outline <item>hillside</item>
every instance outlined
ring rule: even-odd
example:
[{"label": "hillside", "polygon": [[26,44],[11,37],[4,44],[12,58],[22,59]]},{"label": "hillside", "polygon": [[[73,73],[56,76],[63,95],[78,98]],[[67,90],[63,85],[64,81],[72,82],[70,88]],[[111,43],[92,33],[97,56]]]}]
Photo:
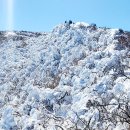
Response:
[{"label": "hillside", "polygon": [[39,33],[23,31],[6,32],[2,31],[0,33],[0,105],[0,130],[127,130],[130,123],[130,33],[121,29],[114,29],[97,27],[95,24],[90,25],[82,22],[74,23],[70,23],[66,22],[55,27],[51,32],[45,33]]}]

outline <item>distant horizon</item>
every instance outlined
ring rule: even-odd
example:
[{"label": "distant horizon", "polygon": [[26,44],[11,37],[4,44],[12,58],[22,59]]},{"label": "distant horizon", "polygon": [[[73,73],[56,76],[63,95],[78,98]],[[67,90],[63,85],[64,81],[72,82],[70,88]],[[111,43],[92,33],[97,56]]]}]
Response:
[{"label": "distant horizon", "polygon": [[99,27],[115,28],[114,29],[120,28],[126,31],[130,31],[130,18],[128,14],[130,11],[129,4],[130,6],[130,1],[128,0],[121,1],[115,0],[99,0],[101,1],[95,0],[64,0],[46,0],[48,1],[40,0],[33,0],[35,1],[29,0],[0,0],[0,30],[6,31],[10,28],[12,28],[12,30],[20,31],[25,30],[23,31],[40,32],[49,32],[57,25],[61,23],[64,23],[65,20],[71,20],[75,22],[79,22],[94,23]]}]

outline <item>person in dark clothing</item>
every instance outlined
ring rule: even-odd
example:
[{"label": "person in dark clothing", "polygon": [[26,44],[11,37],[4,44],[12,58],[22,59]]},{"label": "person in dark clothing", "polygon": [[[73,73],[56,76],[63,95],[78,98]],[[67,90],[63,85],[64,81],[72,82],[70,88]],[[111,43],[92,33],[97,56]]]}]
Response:
[{"label": "person in dark clothing", "polygon": [[69,24],[72,24],[73,23],[70,19],[69,22]]},{"label": "person in dark clothing", "polygon": [[124,33],[123,29],[119,29],[119,33],[121,34]]}]

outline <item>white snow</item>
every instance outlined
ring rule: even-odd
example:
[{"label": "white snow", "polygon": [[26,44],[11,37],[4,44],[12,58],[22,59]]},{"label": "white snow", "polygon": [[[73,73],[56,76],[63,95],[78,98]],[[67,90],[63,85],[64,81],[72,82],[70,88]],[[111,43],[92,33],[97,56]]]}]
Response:
[{"label": "white snow", "polygon": [[[118,44],[114,37],[118,30],[116,29],[110,29],[98,28],[95,30],[91,29],[89,24],[83,22],[79,22],[71,25],[65,24],[61,24],[55,27],[52,32],[48,33],[18,32],[8,32],[2,36],[8,39],[0,41],[0,113],[0,130],[39,130],[56,130],[63,128],[67,130],[72,127],[75,130],[75,123],[80,129],[84,129],[84,125],[82,121],[79,121],[79,117],[87,121],[92,118],[90,125],[93,129],[100,130],[104,130],[107,125],[112,126],[112,130],[120,129],[112,125],[108,122],[104,124],[98,121],[99,119],[99,113],[97,109],[89,108],[86,107],[86,103],[90,100],[95,100],[100,101],[99,95],[103,97],[108,102],[116,102],[112,95],[118,97],[124,94],[128,98],[130,99],[130,80],[129,78],[125,80],[126,77],[121,75],[123,64],[130,64],[130,60],[125,55],[129,51],[127,48],[115,49]],[[130,78],[130,70],[125,66],[124,73]],[[116,107],[110,107],[108,111],[112,112],[118,108]],[[117,73],[119,74],[115,80],[114,77]]]},{"label": "white snow", "polygon": [[11,36],[15,36],[16,34],[16,33],[12,31],[7,31],[9,32],[6,32],[5,36],[7,37]]}]

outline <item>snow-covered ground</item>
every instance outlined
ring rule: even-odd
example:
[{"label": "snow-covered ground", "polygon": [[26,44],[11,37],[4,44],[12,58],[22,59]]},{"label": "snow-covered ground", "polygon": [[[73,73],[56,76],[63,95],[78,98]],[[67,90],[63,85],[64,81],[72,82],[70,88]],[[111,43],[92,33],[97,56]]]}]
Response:
[{"label": "snow-covered ground", "polygon": [[[109,116],[118,111],[122,113],[118,107],[123,103],[129,102],[130,96],[130,50],[129,41],[125,33],[117,29],[99,28],[94,25],[90,25],[82,22],[79,22],[71,24],[67,23],[58,25],[50,33],[36,33],[23,31],[19,32],[1,32],[0,35],[0,106],[0,130],[108,130],[118,130],[127,130],[128,124],[126,123],[120,123],[120,118],[112,121],[105,117]],[[103,116],[99,106],[104,104],[109,113]],[[113,122],[116,120],[119,122]],[[102,113],[105,109],[104,107]]]}]

